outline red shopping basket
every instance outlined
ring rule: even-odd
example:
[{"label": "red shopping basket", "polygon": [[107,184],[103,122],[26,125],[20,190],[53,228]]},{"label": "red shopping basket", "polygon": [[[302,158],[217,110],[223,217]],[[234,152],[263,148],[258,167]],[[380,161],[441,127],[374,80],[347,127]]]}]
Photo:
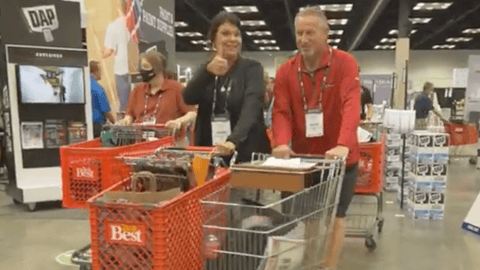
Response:
[{"label": "red shopping basket", "polygon": [[[224,187],[230,179],[230,171],[225,169],[218,169],[215,177],[204,185],[193,189],[159,205],[149,206],[139,204],[119,203],[102,203],[102,197],[106,191],[113,191],[125,189],[130,183],[130,179],[120,182],[89,200],[91,237],[92,263],[92,269],[103,270],[114,270],[118,269],[127,270],[147,269],[156,270],[198,270],[202,268],[203,262],[202,255],[203,233],[202,226],[205,216],[200,204],[200,199]],[[114,228],[118,235],[118,225],[122,230],[126,241],[112,241],[108,237]],[[143,234],[144,241],[127,241]],[[117,223],[116,227],[108,226]]]},{"label": "red shopping basket", "polygon": [[358,171],[358,175],[356,184],[355,189],[355,193],[360,194],[376,194],[381,192],[382,189],[383,179],[384,159],[385,135],[380,142],[366,143],[360,144],[360,157]]},{"label": "red shopping basket", "polygon": [[476,144],[478,141],[478,130],[474,124],[463,124],[458,123],[446,122],[445,125],[446,132],[450,135],[450,145],[455,146],[461,145]]},{"label": "red shopping basket", "polygon": [[131,171],[131,167],[121,162],[116,157],[123,155],[140,156],[150,154],[160,147],[173,145],[174,141],[173,137],[166,137],[158,140],[111,148],[102,147],[101,139],[96,139],[61,147],[60,154],[62,173],[63,206],[67,208],[74,208],[87,209],[87,200],[93,196],[128,177]]}]

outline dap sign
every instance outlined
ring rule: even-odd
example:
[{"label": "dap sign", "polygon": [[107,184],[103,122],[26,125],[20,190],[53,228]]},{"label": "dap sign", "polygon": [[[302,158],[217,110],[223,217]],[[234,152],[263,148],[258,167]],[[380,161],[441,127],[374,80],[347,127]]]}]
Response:
[{"label": "dap sign", "polygon": [[59,28],[59,24],[56,10],[54,5],[43,5],[41,6],[22,8],[25,19],[28,25],[30,32],[42,33],[43,32],[46,42],[54,42],[52,31]]}]

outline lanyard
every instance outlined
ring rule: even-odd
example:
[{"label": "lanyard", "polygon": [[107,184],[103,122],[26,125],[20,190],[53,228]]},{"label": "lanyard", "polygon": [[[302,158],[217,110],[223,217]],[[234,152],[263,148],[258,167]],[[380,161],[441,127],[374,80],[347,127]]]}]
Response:
[{"label": "lanyard", "polygon": [[[147,109],[149,96],[148,92],[146,92],[145,101],[144,113],[143,115],[144,121],[147,114]],[[153,118],[154,116],[155,118],[158,111],[160,102],[163,95],[163,93],[161,93],[158,98],[158,100],[153,114]]]},{"label": "lanyard", "polygon": [[[330,69],[333,55],[331,46],[330,48],[329,46],[329,60],[325,69],[321,89],[319,95],[319,105],[321,109],[322,104],[321,104],[323,93],[324,90],[327,84],[327,79]],[[306,113],[308,110],[307,100],[305,94],[305,89],[302,77],[301,63],[299,63],[298,66],[298,79],[300,87],[302,94],[304,105],[304,109]],[[315,91],[313,82],[312,84],[312,94],[314,90]]]},{"label": "lanyard", "polygon": [[[225,85],[229,84],[228,85],[228,87],[226,89],[225,105],[224,109],[226,109],[228,101],[228,98],[231,91],[232,85],[232,80],[229,78],[227,78],[222,86],[220,90],[223,89],[225,89]],[[215,107],[217,100],[218,82],[218,76],[216,76],[215,79],[215,84],[213,96],[212,111],[212,115],[215,115]]]}]

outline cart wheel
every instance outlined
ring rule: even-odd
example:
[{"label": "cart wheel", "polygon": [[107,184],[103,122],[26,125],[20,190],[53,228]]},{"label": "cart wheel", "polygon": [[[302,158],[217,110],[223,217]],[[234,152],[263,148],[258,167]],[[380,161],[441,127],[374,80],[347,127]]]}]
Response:
[{"label": "cart wheel", "polygon": [[16,205],[20,205],[23,203],[15,199],[13,199],[13,203]]},{"label": "cart wheel", "polygon": [[28,210],[31,212],[32,212],[36,211],[37,207],[37,203],[28,203],[27,206],[28,206]]},{"label": "cart wheel", "polygon": [[374,240],[373,241],[373,237],[370,237],[365,239],[365,245],[371,253],[372,252],[376,249],[376,244]]},{"label": "cart wheel", "polygon": [[469,164],[476,165],[477,163],[477,158],[475,157],[471,157],[469,161],[471,163]]},{"label": "cart wheel", "polygon": [[381,233],[383,228],[384,222],[384,220],[380,220],[378,223],[378,232]]}]

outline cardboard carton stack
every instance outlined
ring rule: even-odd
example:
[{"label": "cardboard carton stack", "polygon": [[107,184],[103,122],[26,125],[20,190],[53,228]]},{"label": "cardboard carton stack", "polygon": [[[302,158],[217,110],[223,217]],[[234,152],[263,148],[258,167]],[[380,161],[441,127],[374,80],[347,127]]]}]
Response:
[{"label": "cardboard carton stack", "polygon": [[409,212],[414,219],[429,219],[440,220],[444,218],[444,210],[449,151],[449,135],[444,133],[432,133],[420,131],[415,131],[409,138],[409,143],[412,144],[409,159],[411,166],[411,180],[408,186],[408,208]]},{"label": "cardboard carton stack", "polygon": [[402,175],[401,173],[402,167],[402,155],[403,141],[401,135],[397,133],[392,133],[388,134],[387,133],[386,150],[385,149],[386,156],[385,178],[384,185],[384,190],[388,192],[394,192],[398,190]]}]

